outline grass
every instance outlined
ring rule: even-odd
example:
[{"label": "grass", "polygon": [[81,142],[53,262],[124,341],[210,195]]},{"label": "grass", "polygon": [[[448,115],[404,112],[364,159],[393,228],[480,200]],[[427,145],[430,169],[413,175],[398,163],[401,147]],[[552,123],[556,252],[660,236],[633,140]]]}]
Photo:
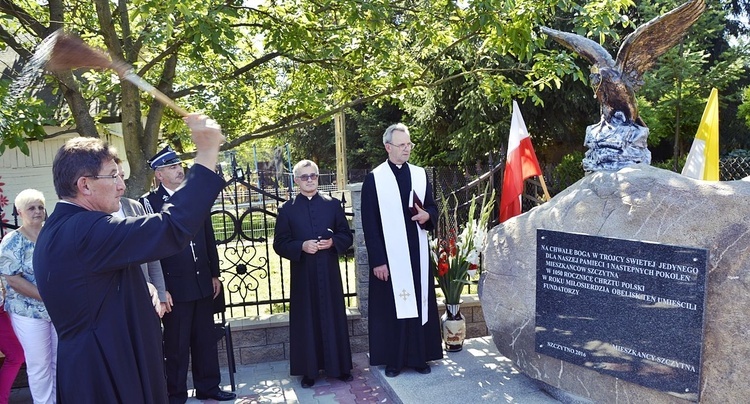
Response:
[{"label": "grass", "polygon": [[247,210],[238,217],[236,213],[230,211],[214,212],[211,217],[213,227],[218,242],[230,240],[236,237],[235,230],[235,223],[239,223],[244,237],[254,240],[262,240],[265,238],[272,238],[276,221],[274,215],[258,210]]}]

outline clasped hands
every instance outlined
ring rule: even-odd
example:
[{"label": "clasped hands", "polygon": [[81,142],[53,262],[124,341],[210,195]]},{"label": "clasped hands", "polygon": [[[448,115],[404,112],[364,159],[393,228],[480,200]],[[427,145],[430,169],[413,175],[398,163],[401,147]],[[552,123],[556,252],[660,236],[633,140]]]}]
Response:
[{"label": "clasped hands", "polygon": [[310,254],[314,254],[321,250],[330,249],[333,245],[333,241],[330,237],[329,239],[311,240],[304,241],[302,246],[302,250],[306,253]]}]

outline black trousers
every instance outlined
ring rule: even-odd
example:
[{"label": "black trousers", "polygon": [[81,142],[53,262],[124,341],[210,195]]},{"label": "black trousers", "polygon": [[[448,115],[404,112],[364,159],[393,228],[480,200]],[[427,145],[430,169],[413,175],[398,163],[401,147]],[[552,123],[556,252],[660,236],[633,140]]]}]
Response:
[{"label": "black trousers", "polygon": [[164,351],[166,362],[167,385],[170,403],[185,403],[187,399],[187,371],[192,357],[192,366],[193,384],[198,394],[212,395],[219,391],[220,375],[216,335],[214,331],[213,308],[213,300],[210,296],[199,300],[186,302],[175,302],[170,313],[165,314],[162,320],[164,328]]}]

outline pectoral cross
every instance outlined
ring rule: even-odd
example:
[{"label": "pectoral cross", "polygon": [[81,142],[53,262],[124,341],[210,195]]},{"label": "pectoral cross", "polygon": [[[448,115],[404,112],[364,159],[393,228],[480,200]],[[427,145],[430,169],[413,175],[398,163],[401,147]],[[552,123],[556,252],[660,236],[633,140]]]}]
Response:
[{"label": "pectoral cross", "polygon": [[195,253],[195,249],[194,248],[195,244],[192,240],[190,243],[190,245],[191,249],[194,260],[194,262],[197,262],[197,257]]},{"label": "pectoral cross", "polygon": [[410,295],[404,288],[399,296],[405,301],[407,300]]}]

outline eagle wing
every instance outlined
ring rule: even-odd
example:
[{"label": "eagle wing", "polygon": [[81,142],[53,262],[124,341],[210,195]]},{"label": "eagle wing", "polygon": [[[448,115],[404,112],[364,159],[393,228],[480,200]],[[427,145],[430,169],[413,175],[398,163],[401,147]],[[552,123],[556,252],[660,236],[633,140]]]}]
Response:
[{"label": "eagle wing", "polygon": [[640,26],[625,38],[617,54],[617,67],[622,73],[623,77],[634,90],[641,86],[640,79],[643,73],[650,69],[661,55],[678,43],[692,25],[701,15],[705,9],[705,0],[691,0],[663,15],[659,16]]},{"label": "eagle wing", "polygon": [[603,67],[614,67],[615,63],[611,55],[600,45],[596,42],[585,37],[572,33],[563,32],[546,27],[541,27],[542,32],[548,35],[568,49],[576,53],[598,68]]}]

